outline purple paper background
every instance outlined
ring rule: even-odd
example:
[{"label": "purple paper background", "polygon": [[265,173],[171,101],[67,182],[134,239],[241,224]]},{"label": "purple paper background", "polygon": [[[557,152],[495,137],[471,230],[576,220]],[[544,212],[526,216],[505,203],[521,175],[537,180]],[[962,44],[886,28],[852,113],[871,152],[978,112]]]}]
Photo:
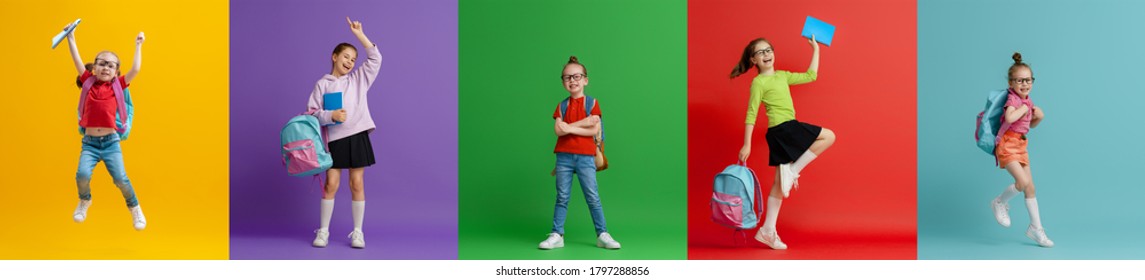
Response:
[{"label": "purple paper background", "polygon": [[[232,1],[230,9],[230,205],[231,259],[457,259],[457,37],[457,2],[453,0],[333,1],[241,1]],[[331,224],[330,244],[326,249],[309,246],[319,222],[320,185],[311,178],[289,177],[280,159],[279,131],[288,119],[306,110],[307,99],[316,81],[331,70],[331,52],[336,44],[347,41],[359,48],[358,68],[366,58],[363,47],[350,31],[345,16],[361,22],[366,35],[378,46],[383,58],[380,73],[370,90],[370,111],[378,128],[370,135],[378,164],[366,168],[365,183],[367,203],[364,227],[367,249],[350,249],[347,236],[352,228],[348,174],[344,171]]]}]

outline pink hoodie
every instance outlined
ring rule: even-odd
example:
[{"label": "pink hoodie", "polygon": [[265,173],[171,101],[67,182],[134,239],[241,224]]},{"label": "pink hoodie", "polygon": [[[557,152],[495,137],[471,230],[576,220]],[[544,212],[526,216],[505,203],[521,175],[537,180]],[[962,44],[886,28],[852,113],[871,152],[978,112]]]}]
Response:
[{"label": "pink hoodie", "polygon": [[365,131],[372,131],[376,127],[369,111],[367,99],[367,91],[378,75],[382,57],[376,46],[365,48],[367,60],[355,70],[341,77],[337,77],[327,74],[317,82],[311,94],[308,104],[309,110],[314,110],[313,116],[319,119],[320,124],[324,125],[333,124],[332,111],[323,110],[323,95],[327,93],[343,92],[343,108],[348,113],[345,122],[335,125],[327,126],[329,135],[327,141],[332,142]]}]

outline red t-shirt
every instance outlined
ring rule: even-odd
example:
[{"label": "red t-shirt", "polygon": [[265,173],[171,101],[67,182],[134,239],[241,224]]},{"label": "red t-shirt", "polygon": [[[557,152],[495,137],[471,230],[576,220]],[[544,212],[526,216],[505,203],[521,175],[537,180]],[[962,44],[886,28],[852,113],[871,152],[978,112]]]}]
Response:
[{"label": "red t-shirt", "polygon": [[[581,136],[573,134],[567,134],[558,138],[554,153],[566,153],[588,155],[595,155],[596,151],[595,143],[592,136]],[[564,122],[571,124],[587,117],[585,110],[585,97],[583,97],[569,100],[567,113],[563,117]],[[598,99],[591,112],[592,115],[601,116],[600,103]],[[553,119],[561,118],[560,106],[558,103],[553,115]]]},{"label": "red t-shirt", "polygon": [[[92,86],[85,101],[80,121],[80,126],[85,128],[92,127],[103,127],[116,128],[115,122],[118,104],[111,82],[102,82],[97,80]],[[77,78],[77,83],[81,85],[87,79],[94,76],[91,71],[86,71]],[[122,75],[118,79],[123,88],[125,89],[129,86]]]}]

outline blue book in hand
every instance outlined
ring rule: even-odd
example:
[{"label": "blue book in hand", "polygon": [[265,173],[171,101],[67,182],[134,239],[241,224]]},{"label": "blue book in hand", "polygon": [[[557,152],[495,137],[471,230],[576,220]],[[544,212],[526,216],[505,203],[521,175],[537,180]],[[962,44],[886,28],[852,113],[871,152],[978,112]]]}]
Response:
[{"label": "blue book in hand", "polygon": [[810,39],[814,34],[816,42],[822,43],[827,46],[830,46],[835,32],[835,26],[810,16],[809,15],[806,19],[801,36]]},{"label": "blue book in hand", "polygon": [[[331,93],[327,93],[323,95],[323,110],[329,111],[338,110],[343,108],[343,96],[342,92],[333,92]],[[335,124],[341,124],[341,122],[335,122]]]}]

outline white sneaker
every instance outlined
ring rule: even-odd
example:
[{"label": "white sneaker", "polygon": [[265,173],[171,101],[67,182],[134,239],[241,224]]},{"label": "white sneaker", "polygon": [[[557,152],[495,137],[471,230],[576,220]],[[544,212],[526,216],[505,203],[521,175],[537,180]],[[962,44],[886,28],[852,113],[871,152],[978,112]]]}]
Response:
[{"label": "white sneaker", "polygon": [[143,213],[141,209],[141,206],[137,205],[137,206],[129,208],[133,218],[133,223],[134,227],[137,231],[141,231],[145,229],[147,222]]},{"label": "white sneaker", "polygon": [[539,244],[539,249],[549,250],[555,248],[560,248],[564,246],[563,238],[560,234],[554,233],[550,233],[547,238]]},{"label": "white sneaker", "polygon": [[1053,241],[1048,238],[1045,233],[1043,228],[1036,228],[1032,225],[1030,225],[1027,230],[1026,235],[1033,240],[1040,246],[1049,248],[1054,246]]},{"label": "white sneaker", "polygon": [[364,235],[363,231],[355,230],[350,233],[348,237],[351,239],[351,247],[360,249],[365,248],[366,244],[364,240]]},{"label": "white sneaker", "polygon": [[778,167],[780,175],[780,185],[784,198],[788,197],[789,193],[793,186],[797,175],[792,172],[790,164],[780,164]]},{"label": "white sneaker", "polygon": [[1009,208],[1008,203],[1003,203],[997,198],[991,201],[991,207],[997,222],[1004,227],[1011,227],[1011,221],[1008,212]]},{"label": "white sneaker", "polygon": [[83,200],[81,199],[74,212],[73,218],[76,223],[81,223],[85,221],[87,212],[93,202],[90,200]]},{"label": "white sneaker", "polygon": [[328,245],[329,234],[328,230],[322,229],[315,230],[316,236],[312,243],[312,246],[320,248],[324,248]]},{"label": "white sneaker", "polygon": [[621,244],[612,238],[609,233],[605,232],[599,235],[596,246],[601,248],[612,249],[621,249]]},{"label": "white sneaker", "polygon": [[754,237],[754,239],[764,244],[773,249],[778,250],[783,250],[787,249],[787,245],[781,241],[779,237],[775,231],[768,232],[761,228]]}]

